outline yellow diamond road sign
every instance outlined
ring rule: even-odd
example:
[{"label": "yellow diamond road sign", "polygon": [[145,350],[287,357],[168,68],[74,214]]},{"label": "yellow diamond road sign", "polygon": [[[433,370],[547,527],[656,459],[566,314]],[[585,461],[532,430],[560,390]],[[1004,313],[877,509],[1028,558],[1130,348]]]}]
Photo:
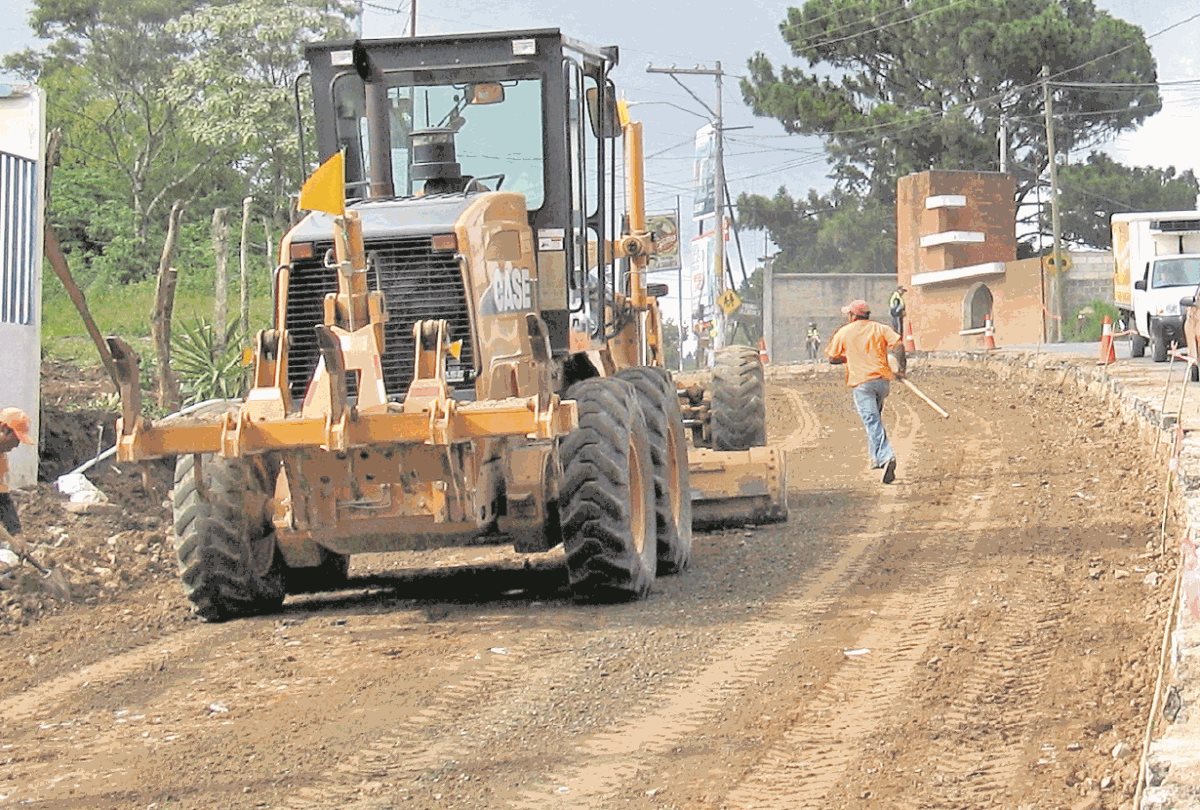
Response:
[{"label": "yellow diamond road sign", "polygon": [[742,302],[739,296],[731,289],[726,289],[719,297],[717,302],[726,316],[731,315],[741,306]]}]

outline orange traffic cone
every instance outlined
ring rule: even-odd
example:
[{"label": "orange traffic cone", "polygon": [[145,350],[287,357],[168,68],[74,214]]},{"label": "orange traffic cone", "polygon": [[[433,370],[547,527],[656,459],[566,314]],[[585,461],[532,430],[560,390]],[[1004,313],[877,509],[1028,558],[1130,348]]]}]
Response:
[{"label": "orange traffic cone", "polygon": [[1112,321],[1110,316],[1105,315],[1103,320],[1100,344],[1098,365],[1108,365],[1116,362],[1115,348],[1114,346]]},{"label": "orange traffic cone", "polygon": [[769,364],[769,357],[765,340],[765,338],[760,337],[758,343],[759,357],[762,364],[765,365]]},{"label": "orange traffic cone", "polygon": [[907,319],[905,320],[904,329],[903,342],[906,353],[912,353],[916,351],[915,339],[912,332],[911,322]]},{"label": "orange traffic cone", "polygon": [[994,329],[992,316],[989,312],[985,321],[984,344],[984,349],[988,351],[996,350],[997,348],[994,337]]}]

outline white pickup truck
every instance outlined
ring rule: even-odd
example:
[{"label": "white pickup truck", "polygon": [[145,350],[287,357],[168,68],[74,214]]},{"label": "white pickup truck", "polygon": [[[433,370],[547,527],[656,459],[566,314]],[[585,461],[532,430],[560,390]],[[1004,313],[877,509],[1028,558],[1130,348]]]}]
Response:
[{"label": "white pickup truck", "polygon": [[1122,319],[1122,329],[1134,330],[1131,349],[1133,357],[1142,357],[1149,344],[1154,362],[1166,361],[1170,345],[1185,346],[1183,326],[1187,308],[1181,308],[1180,298],[1191,295],[1200,283],[1200,211],[1188,211],[1113,214],[1111,222],[1115,269],[1114,276],[1114,298]]}]

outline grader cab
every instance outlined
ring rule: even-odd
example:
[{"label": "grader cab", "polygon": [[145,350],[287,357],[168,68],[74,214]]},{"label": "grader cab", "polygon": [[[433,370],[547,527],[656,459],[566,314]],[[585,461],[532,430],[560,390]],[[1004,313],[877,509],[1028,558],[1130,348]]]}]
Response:
[{"label": "grader cab", "polygon": [[[256,336],[252,385],[244,398],[206,415],[155,424],[140,414],[137,357],[120,339],[109,339],[124,382],[118,458],[128,461],[175,456],[175,542],[184,588],[197,613],[210,621],[276,609],[287,594],[344,583],[350,554],[452,545],[509,543],[524,553],[564,546],[570,589],[582,601],[642,598],[658,575],[683,570],[691,554],[693,501],[702,509],[707,497],[689,483],[689,450],[679,391],[664,366],[657,285],[646,285],[645,264],[655,245],[645,223],[640,124],[630,121],[609,77],[618,49],[590,47],[552,30],[327,43],[308,47],[317,147],[323,164],[302,194],[302,206],[313,210],[283,238],[275,281],[274,325]],[[722,446],[715,394],[702,393],[690,410],[701,477],[720,481],[718,497],[769,499],[772,509],[749,509],[743,519],[779,519],[785,512],[780,454]]]}]

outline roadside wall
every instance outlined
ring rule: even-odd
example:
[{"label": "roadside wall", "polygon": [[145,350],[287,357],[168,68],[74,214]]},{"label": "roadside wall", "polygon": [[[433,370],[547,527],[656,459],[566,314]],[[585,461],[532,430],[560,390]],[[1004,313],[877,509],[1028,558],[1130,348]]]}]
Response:
[{"label": "roadside wall", "polygon": [[897,283],[891,275],[845,274],[824,274],[774,274],[767,316],[772,319],[770,352],[772,360],[779,363],[800,362],[806,359],[805,337],[809,321],[815,321],[822,335],[822,346],[826,345],[835,330],[847,321],[840,311],[849,301],[861,298],[870,303],[873,320],[889,323],[888,300]]},{"label": "roadside wall", "polygon": [[[23,409],[32,419],[34,436],[39,435],[41,278],[44,193],[45,104],[42,92],[35,87],[15,87],[12,95],[0,98],[0,347],[0,380],[5,381],[0,391],[0,408],[14,406]],[[10,465],[8,483],[15,488],[36,484],[38,463],[37,447],[22,445],[9,454]]]},{"label": "roadside wall", "polygon": [[1081,309],[1090,305],[1097,300],[1112,304],[1114,300],[1113,257],[1111,251],[1070,251],[1072,265],[1065,278],[1066,317],[1074,317]]}]

